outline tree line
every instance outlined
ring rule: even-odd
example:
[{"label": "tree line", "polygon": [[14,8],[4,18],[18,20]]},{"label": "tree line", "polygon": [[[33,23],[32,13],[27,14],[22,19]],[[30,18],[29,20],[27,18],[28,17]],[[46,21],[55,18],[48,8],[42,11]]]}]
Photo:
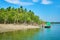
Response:
[{"label": "tree line", "polygon": [[12,24],[16,23],[17,24],[24,23],[29,24],[33,23],[40,24],[43,22],[39,17],[40,16],[35,15],[33,11],[29,10],[28,11],[25,7],[25,9],[21,6],[18,8],[11,7],[5,8],[0,8],[0,23],[5,24]]}]

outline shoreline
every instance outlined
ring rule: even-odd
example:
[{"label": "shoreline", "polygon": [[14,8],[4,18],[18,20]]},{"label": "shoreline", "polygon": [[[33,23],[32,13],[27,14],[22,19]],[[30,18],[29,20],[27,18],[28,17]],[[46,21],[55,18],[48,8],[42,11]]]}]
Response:
[{"label": "shoreline", "polygon": [[19,24],[21,25],[17,24],[0,24],[0,33],[5,32],[18,30],[23,30],[32,29],[41,28],[39,26],[29,25]]}]

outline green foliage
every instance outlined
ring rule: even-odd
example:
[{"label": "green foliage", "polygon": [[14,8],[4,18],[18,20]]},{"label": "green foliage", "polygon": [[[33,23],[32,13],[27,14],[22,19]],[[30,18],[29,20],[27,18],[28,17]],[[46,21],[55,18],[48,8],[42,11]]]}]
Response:
[{"label": "green foliage", "polygon": [[20,8],[16,8],[12,7],[14,8],[10,7],[6,8],[7,9],[1,8],[0,11],[0,23],[6,23],[4,24],[9,23],[18,23],[16,24],[21,23],[28,23],[26,24],[31,23],[33,23],[31,22],[38,24],[42,23],[41,22],[41,21],[38,16],[34,14],[34,12],[30,10],[28,12],[26,8],[24,10],[22,6]]}]

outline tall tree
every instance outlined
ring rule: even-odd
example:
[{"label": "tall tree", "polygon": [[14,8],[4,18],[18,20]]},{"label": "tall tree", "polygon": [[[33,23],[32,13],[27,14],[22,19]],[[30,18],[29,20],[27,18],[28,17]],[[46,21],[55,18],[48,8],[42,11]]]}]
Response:
[{"label": "tall tree", "polygon": [[39,24],[43,22],[37,15],[35,15],[33,11],[29,10],[29,12],[26,8],[24,9],[21,5],[20,8],[16,8],[12,7],[14,8],[9,7],[5,9],[4,8],[0,8],[0,23],[5,23],[3,24],[10,23],[17,23],[15,24],[22,23],[28,24],[31,23],[31,24],[34,23]]}]

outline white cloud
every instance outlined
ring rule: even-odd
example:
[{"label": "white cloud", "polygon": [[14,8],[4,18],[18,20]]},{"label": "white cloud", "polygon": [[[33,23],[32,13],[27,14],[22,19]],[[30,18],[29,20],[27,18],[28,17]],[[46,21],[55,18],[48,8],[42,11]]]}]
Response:
[{"label": "white cloud", "polygon": [[33,2],[38,2],[38,0],[33,0]]},{"label": "white cloud", "polygon": [[10,3],[17,4],[19,3],[19,0],[5,0],[5,1]]},{"label": "white cloud", "polygon": [[48,0],[42,0],[41,4],[52,4],[52,1]]},{"label": "white cloud", "polygon": [[28,5],[33,5],[33,3],[29,2],[22,2],[19,0],[4,0],[7,2],[14,4],[23,5],[21,6]]}]

